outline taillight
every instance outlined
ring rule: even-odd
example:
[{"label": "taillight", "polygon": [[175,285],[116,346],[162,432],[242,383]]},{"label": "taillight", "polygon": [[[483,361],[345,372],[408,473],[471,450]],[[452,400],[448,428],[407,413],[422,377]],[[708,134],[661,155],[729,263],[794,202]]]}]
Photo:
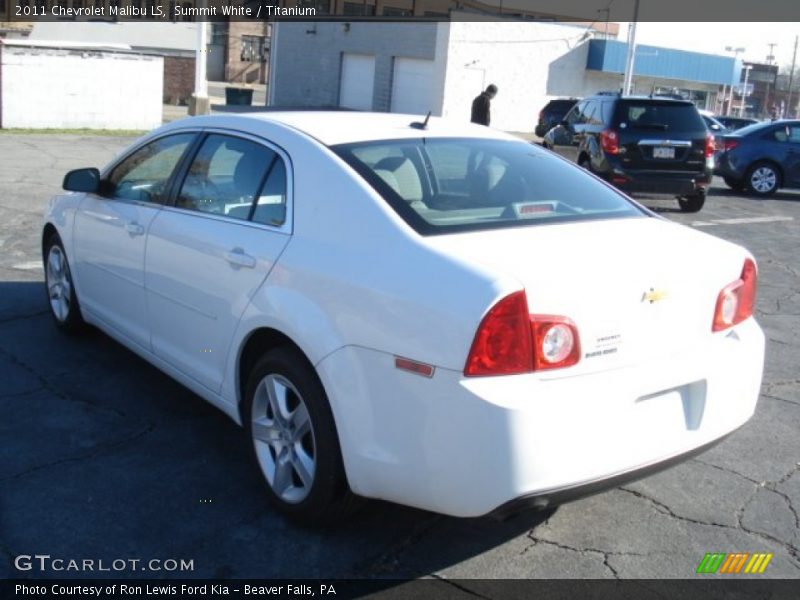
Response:
[{"label": "taillight", "polygon": [[542,370],[567,367],[576,364],[580,357],[580,347],[577,329],[574,323],[569,318],[549,315],[531,315],[531,324],[533,332],[534,348],[534,370]]},{"label": "taillight", "polygon": [[753,315],[755,301],[757,278],[757,267],[751,259],[746,258],[740,278],[724,287],[720,292],[717,299],[712,327],[713,332],[725,330],[739,323]]},{"label": "taillight", "polygon": [[525,291],[518,291],[500,300],[485,316],[478,327],[464,370],[465,376],[481,376],[518,374],[532,371],[567,367],[576,364],[580,357],[580,346],[577,328],[573,322],[565,317],[546,315],[529,315]]},{"label": "taillight", "polygon": [[619,153],[619,140],[617,132],[612,129],[608,129],[601,132],[600,136],[601,146],[604,152],[614,155]]},{"label": "taillight", "polygon": [[714,136],[710,134],[707,134],[705,142],[705,147],[704,154],[706,158],[713,157],[715,152],[715,145]]},{"label": "taillight", "polygon": [[532,343],[525,291],[519,291],[508,296],[501,300],[486,314],[478,328],[465,367],[464,373],[469,376],[484,375],[498,375],[530,372],[532,363]]},{"label": "taillight", "polygon": [[723,147],[725,151],[729,151],[735,149],[738,145],[739,144],[738,140],[728,139],[723,141]]}]

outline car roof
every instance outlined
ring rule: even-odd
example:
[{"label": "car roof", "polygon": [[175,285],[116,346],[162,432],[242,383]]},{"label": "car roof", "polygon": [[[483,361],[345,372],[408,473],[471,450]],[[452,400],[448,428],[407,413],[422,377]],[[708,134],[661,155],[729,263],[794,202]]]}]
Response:
[{"label": "car roof", "polygon": [[800,120],[788,119],[779,119],[781,120],[767,121],[760,121],[735,130],[729,133],[731,136],[744,137],[754,133],[756,133],[774,126],[789,126],[800,127]]},{"label": "car roof", "polygon": [[271,123],[281,125],[303,133],[328,146],[340,144],[393,139],[412,139],[440,137],[459,137],[521,140],[516,137],[494,129],[459,120],[431,116],[425,129],[413,127],[412,123],[422,123],[426,116],[404,114],[351,111],[313,111],[270,111],[196,117],[175,122],[185,126],[224,127],[246,131],[250,120],[255,130],[260,124]]},{"label": "car roof", "polygon": [[656,102],[660,104],[693,105],[690,100],[673,98],[668,96],[651,95],[621,95],[616,92],[600,92],[586,98],[594,100],[598,99],[622,101],[633,101],[640,102],[645,101]]}]

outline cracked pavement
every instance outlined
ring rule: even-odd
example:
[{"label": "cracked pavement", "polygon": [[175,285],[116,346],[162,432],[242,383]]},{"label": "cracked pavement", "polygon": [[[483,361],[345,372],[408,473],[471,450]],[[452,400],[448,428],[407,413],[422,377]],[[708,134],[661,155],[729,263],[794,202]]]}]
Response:
[{"label": "cracked pavement", "polygon": [[[14,555],[43,553],[65,558],[182,558],[195,560],[193,573],[118,573],[123,576],[323,578],[342,577],[388,578],[429,577],[460,592],[480,596],[478,578],[691,578],[706,552],[774,552],[764,577],[800,578],[800,262],[800,193],[782,192],[768,200],[749,199],[729,192],[720,181],[700,215],[682,215],[673,199],[643,199],[644,203],[671,219],[745,245],[757,256],[760,270],[757,315],[768,339],[762,395],[754,418],[724,442],[696,458],[652,477],[544,512],[524,513],[502,522],[486,519],[455,519],[380,502],[370,502],[357,517],[334,529],[318,531],[299,528],[278,517],[268,506],[239,428],[221,413],[99,332],[71,339],[55,332],[45,304],[39,240],[42,210],[69,168],[102,165],[132,140],[124,137],[2,134],[0,142],[0,328],[0,577],[78,575],[74,573],[19,573],[13,567]],[[715,220],[767,216],[791,219],[765,223],[720,224]]]}]

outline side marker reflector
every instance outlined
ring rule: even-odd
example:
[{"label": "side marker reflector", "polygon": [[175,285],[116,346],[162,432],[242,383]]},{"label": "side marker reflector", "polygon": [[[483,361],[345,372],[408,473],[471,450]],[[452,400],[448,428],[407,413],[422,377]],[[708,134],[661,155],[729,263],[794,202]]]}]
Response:
[{"label": "side marker reflector", "polygon": [[435,369],[433,366],[427,364],[421,363],[405,358],[395,357],[395,367],[398,369],[410,372],[419,375],[430,378],[433,376]]}]

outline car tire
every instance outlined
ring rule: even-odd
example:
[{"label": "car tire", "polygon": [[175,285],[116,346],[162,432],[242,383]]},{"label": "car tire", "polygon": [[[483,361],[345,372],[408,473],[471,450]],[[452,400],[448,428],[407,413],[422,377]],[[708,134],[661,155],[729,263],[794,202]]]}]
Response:
[{"label": "car tire", "polygon": [[347,517],[360,506],[362,500],[351,492],[346,479],[336,427],[325,391],[314,369],[302,354],[293,348],[281,347],[267,352],[256,364],[248,377],[243,415],[253,459],[261,472],[270,502],[278,511],[293,520],[309,525],[330,525]]},{"label": "car tire", "polygon": [[762,161],[754,164],[748,169],[744,180],[747,192],[760,197],[768,197],[775,193],[781,184],[781,178],[779,170],[772,162]]},{"label": "car tire", "polygon": [[584,155],[579,158],[577,165],[591,173],[594,173],[591,165],[591,161],[588,156]]},{"label": "car tire", "polygon": [[739,179],[735,179],[730,177],[723,177],[725,184],[730,188],[736,191],[743,191],[744,187],[745,187],[743,181]]},{"label": "car tire", "polygon": [[703,208],[706,198],[706,194],[701,192],[678,198],[679,206],[683,212],[692,213],[698,212]]},{"label": "car tire", "polygon": [[66,253],[62,242],[58,234],[54,233],[46,239],[43,256],[45,277],[45,288],[51,315],[58,329],[64,333],[75,334],[84,330],[86,325],[83,319]]}]

